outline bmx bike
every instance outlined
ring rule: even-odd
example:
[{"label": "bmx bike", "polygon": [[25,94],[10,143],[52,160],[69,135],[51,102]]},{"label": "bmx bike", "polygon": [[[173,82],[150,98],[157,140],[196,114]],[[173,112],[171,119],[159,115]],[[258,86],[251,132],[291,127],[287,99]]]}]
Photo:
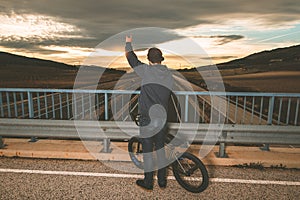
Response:
[{"label": "bmx bike", "polygon": [[[205,190],[208,186],[209,182],[209,178],[207,170],[205,166],[201,160],[198,157],[188,152],[181,153],[175,149],[181,145],[185,145],[183,141],[182,141],[170,134],[167,134],[165,143],[166,157],[170,162],[169,163],[168,168],[172,168],[173,173],[177,182],[186,190],[195,193],[199,193]],[[133,136],[128,142],[128,149],[129,155],[134,164],[140,169],[144,169],[143,158],[143,151],[142,147],[141,140],[138,136]],[[137,120],[135,120],[138,126]]]}]

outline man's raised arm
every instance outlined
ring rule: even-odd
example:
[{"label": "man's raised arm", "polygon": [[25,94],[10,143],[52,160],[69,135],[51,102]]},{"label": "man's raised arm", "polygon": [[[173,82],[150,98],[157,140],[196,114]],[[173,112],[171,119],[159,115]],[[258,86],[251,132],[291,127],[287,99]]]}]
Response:
[{"label": "man's raised arm", "polygon": [[126,56],[128,62],[132,68],[136,67],[140,65],[145,64],[143,63],[139,60],[138,59],[132,48],[132,44],[131,46],[132,40],[132,36],[126,36],[126,44],[125,48]]}]

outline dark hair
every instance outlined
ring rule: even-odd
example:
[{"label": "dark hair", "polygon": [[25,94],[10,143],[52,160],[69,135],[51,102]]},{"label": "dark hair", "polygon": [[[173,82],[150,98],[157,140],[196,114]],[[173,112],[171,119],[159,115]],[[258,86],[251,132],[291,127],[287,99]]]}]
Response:
[{"label": "dark hair", "polygon": [[164,56],[163,58],[162,53],[160,49],[153,47],[154,48],[150,48],[148,51],[147,57],[150,62],[155,63],[160,63],[164,60]]}]

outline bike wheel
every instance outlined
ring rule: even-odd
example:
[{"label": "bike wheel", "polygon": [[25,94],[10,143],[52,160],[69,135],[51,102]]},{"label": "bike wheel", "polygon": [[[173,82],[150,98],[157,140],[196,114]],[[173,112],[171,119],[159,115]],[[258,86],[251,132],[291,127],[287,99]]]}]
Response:
[{"label": "bike wheel", "polygon": [[182,187],[191,192],[195,193],[199,193],[203,191],[208,187],[209,179],[208,173],[205,166],[201,161],[200,159],[193,155],[189,153],[185,152],[178,158],[173,162],[172,167],[173,172],[175,177],[177,181]]},{"label": "bike wheel", "polygon": [[143,156],[142,145],[140,141],[139,137],[135,136],[128,141],[128,150],[130,158],[132,161],[138,168],[143,169],[144,167],[143,160]]}]

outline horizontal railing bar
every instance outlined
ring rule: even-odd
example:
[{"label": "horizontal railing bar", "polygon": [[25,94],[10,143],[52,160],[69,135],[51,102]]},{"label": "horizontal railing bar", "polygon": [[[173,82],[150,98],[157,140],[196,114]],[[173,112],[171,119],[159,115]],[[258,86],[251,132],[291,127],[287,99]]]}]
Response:
[{"label": "horizontal railing bar", "polygon": [[[0,119],[0,136],[9,137],[31,137],[50,138],[103,139],[107,138],[112,139],[125,140],[139,133],[139,127],[136,126],[134,122],[95,121],[90,121],[78,120],[74,121],[66,120],[16,119]],[[169,126],[170,133],[185,138],[190,141],[199,142],[215,142],[234,143],[257,144],[262,144],[266,143],[271,144],[289,144],[291,145],[300,144],[300,134],[299,127],[295,126],[262,125],[234,125],[224,124],[226,125],[212,124],[184,123],[170,123]]]},{"label": "horizontal railing bar", "polygon": [[30,88],[0,88],[0,92],[38,92],[55,93],[53,92],[60,93],[93,93],[97,94],[100,93],[119,94],[138,94],[141,92],[134,90],[94,90],[86,89],[88,90],[82,89],[48,89]]},{"label": "horizontal railing bar", "polygon": [[[69,93],[95,93],[122,94],[139,94],[140,92],[141,91],[133,90],[95,90],[73,89],[52,89],[20,88],[0,88],[0,92],[48,92]],[[300,93],[270,93],[248,92],[223,92],[203,91],[174,91],[175,94],[180,95],[201,95],[222,96],[250,96],[269,97],[300,97]]]}]

